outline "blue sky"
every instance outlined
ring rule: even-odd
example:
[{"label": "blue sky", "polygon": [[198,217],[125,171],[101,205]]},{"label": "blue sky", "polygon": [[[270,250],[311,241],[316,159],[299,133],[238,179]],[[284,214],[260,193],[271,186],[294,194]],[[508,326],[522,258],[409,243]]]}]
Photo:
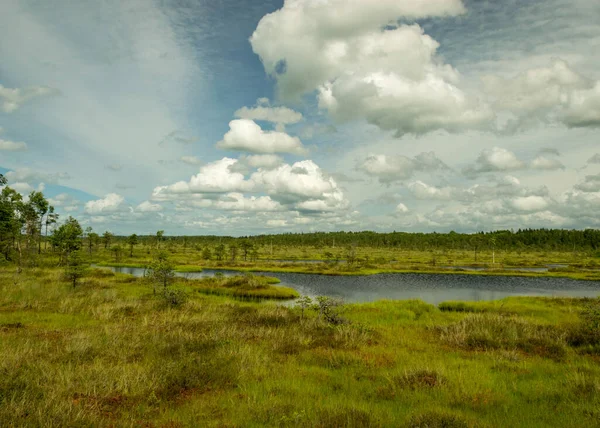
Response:
[{"label": "blue sky", "polygon": [[18,191],[44,190],[63,218],[70,214],[99,231],[150,233],[162,228],[169,234],[244,234],[322,230],[468,231],[533,227],[586,228],[600,226],[600,55],[600,4],[594,0],[497,1],[469,0],[378,0],[199,1],[103,0],[86,5],[65,1],[4,0],[0,23],[0,169]]}]

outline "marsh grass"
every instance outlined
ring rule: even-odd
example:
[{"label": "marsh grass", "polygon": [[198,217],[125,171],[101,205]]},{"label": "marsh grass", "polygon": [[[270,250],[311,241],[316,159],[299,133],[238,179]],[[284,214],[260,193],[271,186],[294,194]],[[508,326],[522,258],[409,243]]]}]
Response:
[{"label": "marsh grass", "polygon": [[600,405],[600,371],[596,356],[585,353],[568,340],[570,330],[585,322],[584,308],[591,300],[514,298],[495,303],[473,303],[473,311],[444,311],[418,300],[345,305],[346,324],[332,325],[313,312],[271,303],[254,303],[194,292],[194,281],[180,280],[172,287],[186,291],[190,298],[176,307],[163,303],[141,279],[92,270],[74,290],[62,277],[60,269],[40,267],[26,270],[15,278],[14,269],[0,268],[0,426],[95,426],[219,426],[350,427],[415,426],[423,427],[500,426],[522,427],[541,426],[581,427],[597,425]]},{"label": "marsh grass", "polygon": [[[383,273],[437,273],[469,275],[521,276],[526,277],[560,277],[596,281],[600,280],[600,259],[594,254],[582,251],[568,252],[545,251],[529,249],[525,251],[495,251],[496,264],[492,264],[492,250],[482,249],[475,258],[473,251],[457,250],[415,250],[365,246],[356,248],[357,262],[352,264],[345,263],[342,249],[317,249],[311,246],[277,246],[272,254],[267,254],[264,248],[256,261],[230,260],[204,260],[199,251],[173,244],[168,247],[169,256],[175,264],[175,270],[179,272],[196,272],[205,269],[217,269],[238,270],[242,272],[283,272],[310,273],[329,275],[367,275]],[[92,256],[92,261],[101,266],[136,267],[143,268],[149,264],[153,250],[147,247],[145,251],[137,250],[132,258],[127,255],[127,261],[120,263],[114,263],[114,259],[109,250],[97,249]],[[528,267],[545,267],[549,264],[565,264],[569,267],[551,267],[548,272],[520,272],[509,269]],[[325,258],[324,254],[329,252],[340,255],[338,260]],[[467,267],[477,267],[487,269],[481,272],[463,269]],[[42,257],[39,261],[38,266],[49,266],[48,261]],[[436,259],[436,265],[432,265],[432,258]],[[311,261],[311,263],[300,263],[303,261]]]},{"label": "marsh grass", "polygon": [[407,426],[409,428],[474,428],[482,426],[473,421],[467,419],[462,416],[443,411],[429,411],[427,412],[413,415],[409,420]]},{"label": "marsh grass", "polygon": [[554,326],[537,325],[514,316],[508,316],[501,314],[481,313],[483,314],[470,314],[457,323],[437,328],[440,339],[449,345],[470,350],[519,350],[526,353],[534,354],[562,361],[567,355],[566,332]]},{"label": "marsh grass", "polygon": [[215,295],[229,296],[243,299],[258,300],[266,299],[283,300],[288,300],[298,298],[299,296],[298,292],[292,288],[272,285],[281,282],[277,278],[248,274],[230,277],[220,276],[210,277],[192,281],[194,289],[201,293]]},{"label": "marsh grass", "polygon": [[584,353],[600,355],[600,298],[596,299],[588,299],[584,305],[580,317],[580,322],[569,329],[568,339],[569,345],[576,347],[579,351]]}]

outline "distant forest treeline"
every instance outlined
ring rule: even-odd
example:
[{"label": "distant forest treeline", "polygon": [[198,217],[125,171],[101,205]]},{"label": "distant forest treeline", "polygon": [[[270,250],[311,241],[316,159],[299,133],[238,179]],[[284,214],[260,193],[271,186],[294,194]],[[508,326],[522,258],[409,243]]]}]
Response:
[{"label": "distant forest treeline", "polygon": [[105,249],[111,249],[111,243],[129,245],[131,254],[137,244],[155,245],[159,249],[161,242],[195,248],[218,247],[224,245],[244,248],[246,252],[262,247],[296,247],[331,248],[368,247],[425,251],[438,249],[459,250],[481,250],[488,249],[519,250],[594,251],[600,255],[600,230],[520,229],[516,231],[507,230],[469,234],[452,232],[446,233],[414,233],[402,232],[380,233],[370,231],[356,232],[341,232],[291,233],[236,237],[210,236],[187,236],[167,237],[161,229],[154,235],[140,236],[134,235],[118,237],[106,230],[101,234],[88,227],[84,230],[76,219],[70,217],[62,222],[42,193],[34,191],[25,199],[16,191],[7,185],[7,180],[0,173],[0,252],[7,261],[18,257],[19,264],[24,253],[41,254],[49,244],[52,251],[58,250],[68,256],[71,252],[80,249],[84,240],[91,255],[94,246],[103,245]]},{"label": "distant forest treeline", "polygon": [[[236,237],[214,236],[190,236],[164,237],[165,240],[186,245],[206,245],[213,246],[240,241],[249,241],[256,246],[310,246],[315,248],[356,246],[363,247],[395,248],[417,250],[440,249],[463,249],[467,250],[492,248],[508,250],[531,249],[570,251],[579,249],[596,250],[600,249],[600,230],[521,229],[517,231],[504,230],[492,232],[471,234],[451,232],[447,233],[414,233],[402,232],[380,233],[370,231],[356,232],[337,232],[291,233]],[[153,236],[139,236],[141,242],[156,238]]]}]

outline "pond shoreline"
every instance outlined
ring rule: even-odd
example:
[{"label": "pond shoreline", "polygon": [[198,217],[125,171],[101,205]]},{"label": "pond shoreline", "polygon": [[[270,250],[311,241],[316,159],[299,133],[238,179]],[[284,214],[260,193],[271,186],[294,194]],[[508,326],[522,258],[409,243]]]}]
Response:
[{"label": "pond shoreline", "polygon": [[[281,281],[281,285],[292,288],[300,294],[315,297],[320,295],[340,298],[347,302],[360,303],[382,300],[408,300],[417,299],[432,304],[450,300],[463,301],[496,300],[512,296],[569,297],[573,298],[584,297],[597,298],[600,294],[600,282],[582,281],[574,279],[538,276],[523,277],[504,275],[470,275],[462,272],[412,273],[384,273],[377,275],[325,275],[308,273],[256,271],[255,275],[275,277]],[[177,272],[177,276],[190,280],[200,280],[214,277],[220,273],[226,277],[241,275],[239,270],[219,269],[205,269],[201,272]],[[144,268],[120,267],[110,269],[119,273],[140,276],[144,274]]]},{"label": "pond shoreline", "polygon": [[[213,270],[248,272],[292,273],[329,276],[367,276],[383,274],[422,274],[426,275],[435,274],[460,275],[517,277],[550,278],[567,278],[575,280],[594,281],[600,281],[600,271],[594,270],[577,270],[561,271],[555,268],[550,268],[546,271],[528,271],[524,269],[536,269],[540,267],[506,267],[502,269],[484,268],[477,270],[454,266],[439,268],[420,269],[404,268],[399,269],[377,268],[360,268],[354,271],[342,271],[322,270],[315,267],[315,263],[302,264],[298,263],[293,266],[284,266],[264,265],[250,266],[228,265],[177,265],[174,271],[184,273],[201,272],[206,269]],[[144,268],[148,266],[140,263],[112,263],[100,262],[94,266],[103,267]]]}]

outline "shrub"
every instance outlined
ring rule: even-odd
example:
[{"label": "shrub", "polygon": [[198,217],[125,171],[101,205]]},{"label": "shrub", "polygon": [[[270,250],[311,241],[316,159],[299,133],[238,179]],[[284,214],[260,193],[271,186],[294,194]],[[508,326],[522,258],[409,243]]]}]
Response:
[{"label": "shrub", "polygon": [[346,324],[350,322],[341,316],[341,312],[343,311],[343,301],[340,299],[333,298],[325,296],[318,296],[316,299],[317,303],[312,307],[317,311],[319,315],[319,319],[323,319],[330,324],[335,325]]},{"label": "shrub", "polygon": [[568,341],[570,345],[578,347],[585,347],[593,353],[600,353],[600,299],[595,299],[585,306],[580,315],[580,323],[572,328],[570,332],[569,331]]},{"label": "shrub", "polygon": [[184,290],[176,289],[164,289],[162,295],[163,298],[166,304],[171,307],[180,307],[186,302],[188,298],[187,294]]},{"label": "shrub", "polygon": [[587,330],[590,334],[596,338],[596,340],[600,340],[600,298],[599,298],[586,305],[584,309],[581,314],[582,321],[583,323],[582,327]]}]

